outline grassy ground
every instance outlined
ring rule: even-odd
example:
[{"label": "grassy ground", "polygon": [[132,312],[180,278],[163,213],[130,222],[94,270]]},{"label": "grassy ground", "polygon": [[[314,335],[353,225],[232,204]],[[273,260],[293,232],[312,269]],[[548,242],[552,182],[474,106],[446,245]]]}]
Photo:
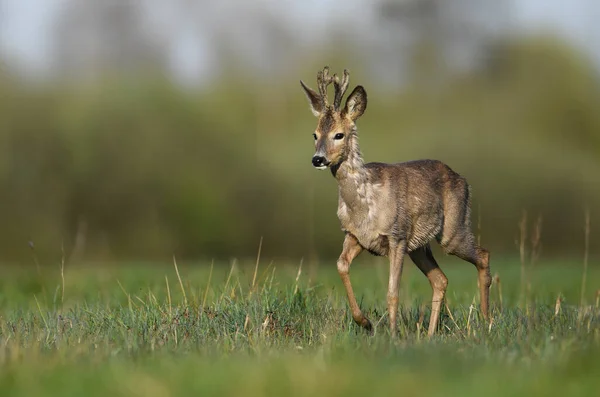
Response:
[{"label": "grassy ground", "polygon": [[[402,278],[399,335],[389,337],[385,303],[388,267],[384,259],[363,257],[356,261],[351,273],[359,301],[378,330],[373,338],[365,335],[353,324],[334,264],[313,269],[304,267],[298,277],[299,265],[260,264],[255,281],[253,264],[226,266],[179,264],[180,282],[173,265],[118,265],[92,264],[66,267],[63,280],[59,267],[36,269],[4,269],[0,285],[0,389],[5,396],[160,396],[191,395],[296,396],[313,395],[338,396],[393,395],[418,396],[595,395],[600,387],[600,314],[596,292],[600,287],[600,268],[592,266],[588,271],[584,306],[581,302],[582,266],[577,261],[556,263],[541,260],[534,268],[527,266],[525,294],[521,293],[521,269],[518,261],[493,261],[493,272],[500,275],[492,287],[493,324],[486,324],[479,318],[475,269],[470,265],[443,257],[443,268],[450,280],[447,302],[438,335],[430,341],[425,336],[428,322],[430,291],[427,281],[409,261]],[[556,315],[556,301],[561,296],[561,305]]]}]

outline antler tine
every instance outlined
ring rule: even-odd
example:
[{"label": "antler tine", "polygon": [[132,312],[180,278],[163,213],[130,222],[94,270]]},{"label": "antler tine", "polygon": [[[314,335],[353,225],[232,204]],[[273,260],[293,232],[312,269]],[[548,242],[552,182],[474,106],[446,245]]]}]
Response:
[{"label": "antler tine", "polygon": [[340,107],[342,99],[348,87],[349,83],[349,73],[347,69],[344,69],[343,75],[341,80],[334,74],[334,86],[335,90],[334,105],[334,109],[337,111]]},{"label": "antler tine", "polygon": [[318,88],[320,93],[322,102],[324,106],[328,106],[327,90],[327,86],[333,82],[333,78],[329,74],[329,67],[325,66],[323,70],[318,72],[317,77]]}]

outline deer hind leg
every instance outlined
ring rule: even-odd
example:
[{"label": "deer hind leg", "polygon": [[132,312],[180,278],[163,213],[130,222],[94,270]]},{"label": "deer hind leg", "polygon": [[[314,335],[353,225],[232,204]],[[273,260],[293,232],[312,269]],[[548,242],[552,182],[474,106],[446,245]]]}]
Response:
[{"label": "deer hind leg", "polygon": [[442,305],[445,295],[448,283],[448,279],[438,265],[433,256],[430,246],[429,244],[425,246],[409,253],[410,258],[428,279],[433,291],[431,316],[428,331],[428,336],[432,336],[435,332],[437,328]]},{"label": "deer hind leg", "polygon": [[454,194],[447,197],[444,203],[446,215],[443,228],[443,232],[440,243],[446,253],[456,256],[475,265],[478,271],[478,282],[480,293],[480,304],[482,314],[487,321],[489,318],[489,290],[492,281],[489,263],[489,251],[481,247],[477,244],[471,229],[470,189],[464,180],[460,179],[455,181],[455,186],[453,186]]},{"label": "deer hind leg", "polygon": [[347,233],[344,242],[342,252],[337,262],[337,269],[346,290],[350,307],[354,321],[368,331],[372,333],[372,326],[370,321],[364,316],[357,303],[349,277],[349,270],[352,260],[361,253],[363,249],[360,245],[355,237]]},{"label": "deer hind leg", "polygon": [[477,245],[473,236],[469,233],[468,237],[464,239],[460,244],[454,245],[452,249],[445,251],[449,254],[454,255],[462,259],[475,265],[478,271],[478,284],[480,292],[480,304],[483,317],[487,320],[489,320],[489,291],[492,280],[489,263],[490,252]]}]

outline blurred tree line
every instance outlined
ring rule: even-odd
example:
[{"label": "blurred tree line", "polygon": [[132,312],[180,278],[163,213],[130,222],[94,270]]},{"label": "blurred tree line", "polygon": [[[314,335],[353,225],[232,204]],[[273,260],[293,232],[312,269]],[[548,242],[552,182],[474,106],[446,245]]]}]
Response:
[{"label": "blurred tree line", "polygon": [[[264,256],[284,258],[331,259],[337,257],[343,237],[336,217],[337,187],[330,174],[316,172],[309,163],[313,153],[312,133],[316,124],[298,84],[300,78],[314,86],[316,71],[327,64],[334,70],[351,69],[351,85],[363,84],[369,95],[369,107],[358,125],[365,160],[393,162],[432,157],[445,161],[473,184],[473,226],[493,255],[514,255],[521,213],[527,211],[530,225],[542,215],[544,253],[579,256],[583,248],[584,207],[591,208],[592,236],[600,218],[600,85],[592,61],[552,38],[511,38],[510,5],[505,2],[465,0],[366,1],[360,14],[350,8],[330,19],[292,20],[288,4],[273,2],[267,10],[243,1],[217,2],[133,2],[84,0],[65,3],[55,21],[50,80],[33,82],[13,62],[0,64],[0,261],[30,262],[29,242],[33,242],[38,257],[54,261],[64,253],[67,260],[119,259],[220,258],[255,256],[262,236]],[[171,79],[177,41],[166,33],[182,31],[206,46],[205,64],[212,66],[211,80],[199,87]]]},{"label": "blurred tree line", "polygon": [[[223,79],[202,90],[186,90],[157,75],[114,77],[86,85],[52,84],[32,86],[5,67],[0,78],[0,258],[5,261],[28,261],[28,241],[33,241],[39,256],[56,258],[63,248],[68,258],[168,259],[173,253],[183,258],[255,256],[260,237],[264,237],[263,254],[274,257],[334,258],[343,240],[336,217],[337,189],[331,174],[314,172],[310,164],[313,149],[311,135],[316,123],[297,84],[299,77],[311,83],[325,59],[336,70],[353,64],[352,58],[339,53],[335,59],[317,54],[302,66],[301,76],[288,74],[275,80],[247,79],[243,68],[231,66]],[[583,246],[583,209],[590,206],[595,226],[600,219],[600,93],[597,74],[582,56],[553,41],[535,39],[498,43],[488,49],[487,63],[475,73],[457,75],[430,92],[417,77],[401,91],[373,89],[363,70],[352,71],[352,84],[364,84],[369,94],[369,108],[358,126],[366,161],[401,161],[424,157],[439,158],[467,177],[473,186],[475,230],[479,217],[482,242],[500,255],[516,253],[515,242],[522,210],[527,210],[531,218],[542,215],[544,252],[579,255]]]}]

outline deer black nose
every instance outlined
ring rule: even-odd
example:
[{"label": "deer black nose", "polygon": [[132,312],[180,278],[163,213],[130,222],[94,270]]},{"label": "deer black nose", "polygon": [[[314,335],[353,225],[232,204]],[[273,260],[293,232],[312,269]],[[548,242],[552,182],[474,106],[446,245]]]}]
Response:
[{"label": "deer black nose", "polygon": [[314,167],[319,167],[325,164],[325,158],[321,156],[314,156],[312,159],[312,163]]}]

